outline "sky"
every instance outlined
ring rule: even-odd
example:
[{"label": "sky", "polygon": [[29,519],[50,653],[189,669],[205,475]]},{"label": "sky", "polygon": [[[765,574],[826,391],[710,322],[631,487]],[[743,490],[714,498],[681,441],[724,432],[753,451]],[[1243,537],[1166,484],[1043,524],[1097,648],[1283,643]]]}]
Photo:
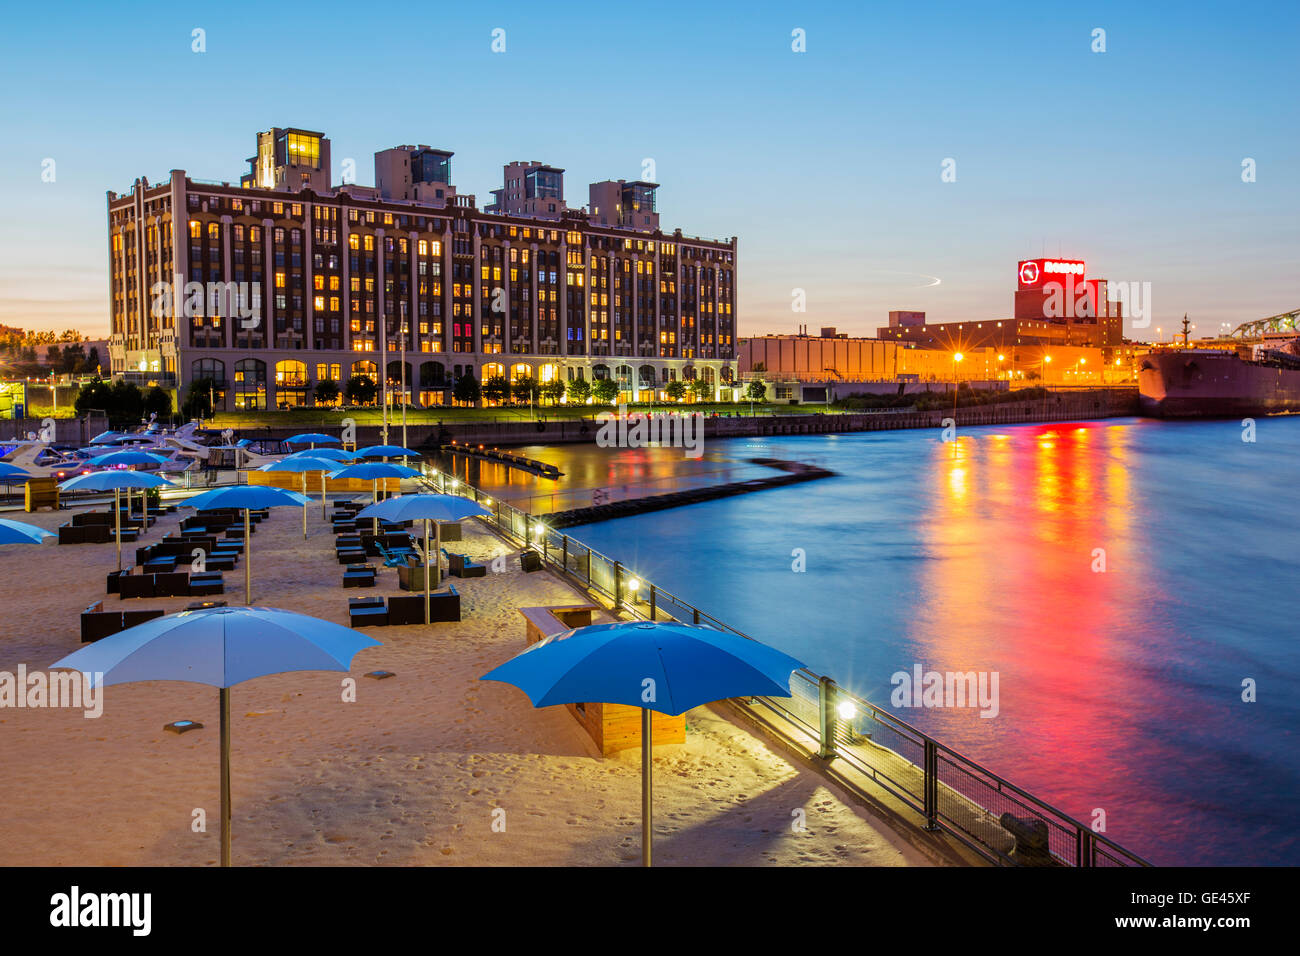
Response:
[{"label": "sky", "polygon": [[[338,183],[343,160],[354,159],[359,183],[373,184],[373,151],[407,142],[453,149],[453,184],[485,204],[509,160],[537,160],[563,167],[568,204],[584,205],[589,181],[638,178],[652,159],[662,226],[699,237],[739,237],[739,333],[744,335],[830,327],[871,336],[893,309],[925,310],[933,322],[1010,317],[1017,260],[1044,254],[1086,260],[1089,276],[1150,284],[1153,325],[1169,330],[1187,312],[1201,332],[1300,308],[1300,134],[1295,52],[1300,40],[1298,3],[1022,4],[710,3],[574,3],[276,4],[25,4],[8,8],[0,41],[0,324],[103,335],[108,329],[106,191],[126,192],[139,175],[157,183],[177,168],[197,179],[239,181],[259,130],[294,125],[328,134]],[[505,52],[491,50],[496,29],[504,30]],[[194,52],[193,30],[203,29],[205,52]],[[1246,160],[1253,160],[1254,182],[1242,181]]]}]

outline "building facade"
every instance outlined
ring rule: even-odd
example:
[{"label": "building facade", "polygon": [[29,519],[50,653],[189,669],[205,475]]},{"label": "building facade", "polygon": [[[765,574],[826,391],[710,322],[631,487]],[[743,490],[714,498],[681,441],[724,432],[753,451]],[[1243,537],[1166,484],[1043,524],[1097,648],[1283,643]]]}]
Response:
[{"label": "building facade", "polygon": [[1043,348],[1080,347],[1112,351],[1123,348],[1123,315],[1121,303],[1109,301],[1107,279],[1087,279],[1083,260],[1034,259],[1017,262],[1017,285],[1013,300],[1013,317],[993,320],[927,323],[924,312],[890,311],[888,326],[877,330],[879,339],[952,352],[987,347],[1006,353],[1025,345],[1032,351]]},{"label": "building facade", "polygon": [[[450,403],[455,380],[463,376],[538,381],[615,378],[623,400],[663,399],[669,381],[699,378],[714,385],[714,398],[728,400],[736,377],[737,240],[717,241],[592,223],[585,211],[563,209],[553,220],[546,195],[522,198],[547,202],[539,217],[477,210],[472,196],[456,195],[449,182],[451,152],[404,146],[376,154],[385,192],[395,197],[443,188],[443,201],[385,197],[377,187],[320,187],[320,165],[328,172],[328,139],[309,131],[278,129],[258,137],[258,153],[241,185],[199,182],[176,169],[165,184],[138,179],[127,194],[107,193],[112,371],[183,388],[198,378],[214,381],[218,408],[276,408],[312,403],[315,383],[361,375],[400,383],[405,345],[405,380],[413,404]],[[544,175],[533,192],[550,193],[555,181]],[[507,179],[528,177],[507,167]]]}]

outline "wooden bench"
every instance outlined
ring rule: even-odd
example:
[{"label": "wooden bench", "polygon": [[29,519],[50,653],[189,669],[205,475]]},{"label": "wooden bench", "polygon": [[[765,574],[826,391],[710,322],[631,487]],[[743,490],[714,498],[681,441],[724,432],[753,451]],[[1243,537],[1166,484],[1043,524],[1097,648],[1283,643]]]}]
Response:
[{"label": "wooden bench", "polygon": [[[627,705],[595,702],[564,705],[591,737],[603,755],[641,746],[641,708]],[[550,635],[591,624],[593,614],[602,610],[599,606],[591,604],[518,608],[525,621],[527,643],[532,644]],[[671,716],[652,711],[652,736],[655,744],[685,743],[685,715]]]}]

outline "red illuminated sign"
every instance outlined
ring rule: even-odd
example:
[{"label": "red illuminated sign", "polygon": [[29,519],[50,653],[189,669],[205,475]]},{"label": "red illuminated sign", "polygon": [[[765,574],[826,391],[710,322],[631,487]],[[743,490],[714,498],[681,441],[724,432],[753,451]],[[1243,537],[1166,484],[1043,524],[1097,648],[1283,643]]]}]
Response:
[{"label": "red illuminated sign", "polygon": [[1019,286],[1021,290],[1038,287],[1040,284],[1053,281],[1064,282],[1069,276],[1081,280],[1085,273],[1085,263],[1081,260],[1071,260],[1040,258],[1019,261],[1018,266]]}]

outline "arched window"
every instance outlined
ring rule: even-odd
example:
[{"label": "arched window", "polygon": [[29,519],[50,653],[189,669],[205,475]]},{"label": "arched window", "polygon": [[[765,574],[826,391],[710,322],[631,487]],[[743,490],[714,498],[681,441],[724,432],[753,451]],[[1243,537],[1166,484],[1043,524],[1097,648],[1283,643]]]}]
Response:
[{"label": "arched window", "polygon": [[438,388],[447,386],[447,378],[446,369],[443,363],[435,361],[423,362],[420,368],[420,387],[425,388]]},{"label": "arched window", "polygon": [[656,378],[654,368],[649,365],[641,365],[638,371],[639,385],[640,388],[653,388],[655,384]]},{"label": "arched window", "polygon": [[237,361],[235,367],[234,382],[235,409],[266,409],[266,363],[258,359],[248,358]]},{"label": "arched window", "polygon": [[276,363],[275,369],[276,403],[278,408],[296,407],[308,404],[309,383],[306,364],[296,360],[283,360]]},{"label": "arched window", "polygon": [[192,379],[210,379],[219,387],[224,387],[226,383],[225,363],[221,360],[213,358],[202,358],[192,361]]},{"label": "arched window", "polygon": [[593,380],[610,379],[610,370],[609,365],[603,364],[597,364],[592,367]]},{"label": "arched window", "polygon": [[353,363],[351,371],[352,376],[362,376],[370,378],[373,381],[378,382],[377,376],[378,372],[377,366],[374,362],[367,360],[360,360]]}]

